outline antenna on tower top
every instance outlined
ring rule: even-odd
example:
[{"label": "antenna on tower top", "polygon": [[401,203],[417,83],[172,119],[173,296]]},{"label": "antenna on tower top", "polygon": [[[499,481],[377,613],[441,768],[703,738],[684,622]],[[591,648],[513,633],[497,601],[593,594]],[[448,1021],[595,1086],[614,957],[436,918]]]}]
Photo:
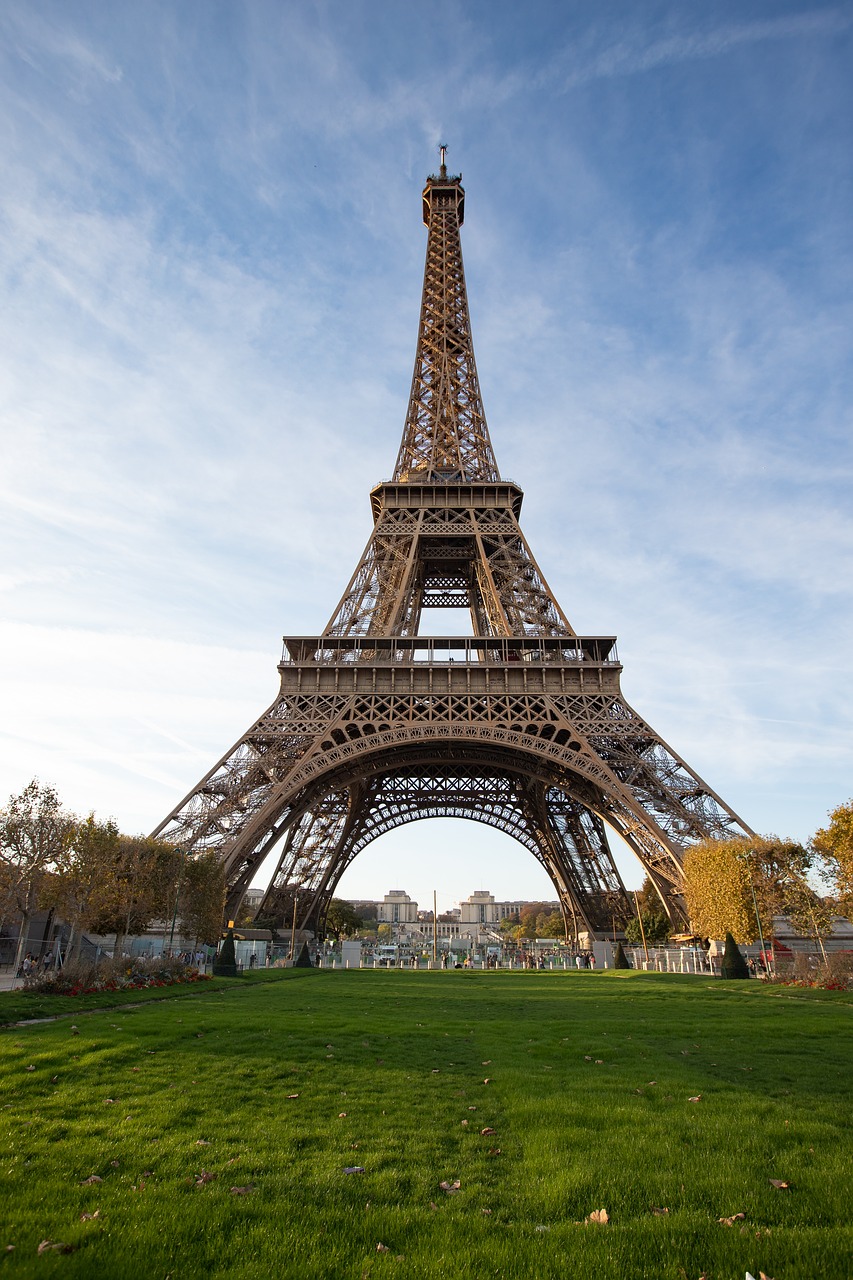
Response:
[{"label": "antenna on tower top", "polygon": [[440,144],[439,147],[441,164],[440,177],[445,180],[447,176],[446,161],[446,156],[447,148],[446,144]]}]

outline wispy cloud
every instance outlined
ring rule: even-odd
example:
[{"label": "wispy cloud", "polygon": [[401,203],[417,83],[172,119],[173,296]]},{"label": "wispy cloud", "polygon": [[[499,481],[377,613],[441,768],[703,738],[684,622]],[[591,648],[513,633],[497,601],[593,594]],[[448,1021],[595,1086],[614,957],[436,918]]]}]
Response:
[{"label": "wispy cloud", "polygon": [[663,67],[723,56],[738,48],[772,41],[833,36],[846,32],[853,26],[853,14],[840,8],[828,8],[815,11],[714,26],[706,19],[706,30],[685,30],[673,35],[652,39],[636,22],[632,34],[609,42],[605,39],[603,48],[562,53],[538,78],[543,85],[553,84],[564,92],[595,81],[640,74]]}]

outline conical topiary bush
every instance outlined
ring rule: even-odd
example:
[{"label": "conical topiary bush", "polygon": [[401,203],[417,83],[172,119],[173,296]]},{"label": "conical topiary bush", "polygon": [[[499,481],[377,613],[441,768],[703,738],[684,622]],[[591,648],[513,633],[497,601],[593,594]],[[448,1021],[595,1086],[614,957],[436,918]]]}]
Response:
[{"label": "conical topiary bush", "polygon": [[725,947],[721,967],[721,977],[729,979],[744,979],[749,978],[749,972],[746,962],[731,933],[727,932],[725,940]]},{"label": "conical topiary bush", "polygon": [[294,964],[294,967],[314,967],[310,955],[309,947],[307,942],[303,942],[300,952]]},{"label": "conical topiary bush", "polygon": [[614,969],[630,970],[632,967],[625,953],[621,942],[618,942],[614,956]]},{"label": "conical topiary bush", "polygon": [[223,942],[218,955],[214,961],[212,969],[214,976],[237,976],[237,971],[233,929],[229,929]]}]

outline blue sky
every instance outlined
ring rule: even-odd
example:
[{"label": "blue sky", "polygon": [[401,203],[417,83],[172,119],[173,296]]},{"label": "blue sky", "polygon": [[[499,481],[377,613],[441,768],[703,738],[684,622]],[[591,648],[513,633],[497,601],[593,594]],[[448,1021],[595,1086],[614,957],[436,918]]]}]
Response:
[{"label": "blue sky", "polygon": [[[626,698],[754,828],[807,838],[853,790],[851,348],[853,309],[853,7],[799,3],[502,3],[254,3],[6,0],[0,12],[0,234],[3,464],[0,470],[0,796],[19,790],[34,774],[54,784],[72,809],[114,816],[126,831],[150,830],[273,699],[281,634],[317,633],[326,623],[370,531],[368,488],[391,471],[401,435],[414,353],[425,240],[419,193],[443,140],[467,190],[464,250],[480,379],[498,465],[527,491],[522,523],[545,575],[578,631],[618,635]],[[484,886],[503,896],[552,896],[544,875],[524,850],[474,825],[419,823],[379,840],[358,858],[342,887],[353,897],[403,887],[426,904],[434,886],[447,903]]]}]

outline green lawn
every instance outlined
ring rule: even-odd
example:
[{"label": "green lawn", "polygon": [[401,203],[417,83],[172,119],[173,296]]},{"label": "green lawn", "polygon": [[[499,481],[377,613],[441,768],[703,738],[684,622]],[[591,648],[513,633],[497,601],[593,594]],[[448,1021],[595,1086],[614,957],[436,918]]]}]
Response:
[{"label": "green lawn", "polygon": [[[781,1280],[847,1279],[853,1272],[850,1219],[850,996],[672,975],[517,972],[286,971],[252,983],[239,980],[131,1009],[86,1014],[1,1032],[0,1263],[8,1276],[128,1278],[285,1277],[484,1277],[683,1280],[743,1280],[747,1271]],[[36,1251],[43,1240],[74,1246],[74,1252]],[[609,1223],[584,1221],[603,1208]],[[459,1181],[459,1191],[449,1196],[439,1185]]]}]

